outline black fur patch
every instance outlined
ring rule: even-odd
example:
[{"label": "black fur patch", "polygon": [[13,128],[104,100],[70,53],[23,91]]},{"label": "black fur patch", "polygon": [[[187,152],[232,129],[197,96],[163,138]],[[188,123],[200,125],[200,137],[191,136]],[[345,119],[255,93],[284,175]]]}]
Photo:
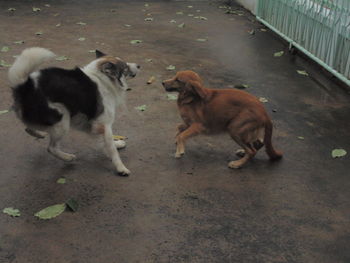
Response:
[{"label": "black fur patch", "polygon": [[78,68],[72,70],[68,70],[57,68],[49,68],[40,71],[40,75],[38,79],[38,87],[34,87],[34,81],[29,78],[25,84],[20,85],[14,89],[14,96],[16,104],[20,107],[24,121],[29,123],[45,125],[52,125],[61,120],[62,116],[59,112],[48,107],[48,102],[53,102],[62,103],[69,110],[71,117],[79,113],[86,115],[89,120],[95,118],[103,112],[103,108],[100,95],[97,88],[97,84]]}]

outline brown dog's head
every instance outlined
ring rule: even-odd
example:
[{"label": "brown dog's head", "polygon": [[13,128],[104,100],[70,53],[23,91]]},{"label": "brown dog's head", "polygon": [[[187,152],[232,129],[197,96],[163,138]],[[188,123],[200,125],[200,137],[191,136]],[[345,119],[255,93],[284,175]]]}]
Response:
[{"label": "brown dog's head", "polygon": [[179,101],[184,104],[192,102],[194,99],[198,98],[204,100],[207,98],[208,93],[205,88],[203,88],[201,79],[197,73],[187,70],[189,71],[181,71],[177,72],[173,78],[163,81],[162,84],[166,91],[170,92],[174,91],[179,92]]}]

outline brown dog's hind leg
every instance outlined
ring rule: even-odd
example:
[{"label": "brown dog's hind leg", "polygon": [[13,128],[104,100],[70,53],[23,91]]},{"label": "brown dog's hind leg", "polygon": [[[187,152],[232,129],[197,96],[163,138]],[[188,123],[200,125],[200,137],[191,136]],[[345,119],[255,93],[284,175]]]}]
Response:
[{"label": "brown dog's hind leg", "polygon": [[240,168],[247,162],[256,155],[257,152],[256,149],[249,144],[243,142],[240,138],[236,136],[232,136],[232,137],[236,142],[238,144],[243,148],[244,154],[242,158],[238,160],[229,162],[228,167],[233,169],[237,169]]},{"label": "brown dog's hind leg", "polygon": [[185,152],[185,141],[191,137],[192,137],[199,134],[204,131],[205,128],[204,128],[202,124],[198,123],[193,123],[185,130],[179,134],[176,138],[176,142],[177,146],[175,156],[175,158],[180,158]]}]

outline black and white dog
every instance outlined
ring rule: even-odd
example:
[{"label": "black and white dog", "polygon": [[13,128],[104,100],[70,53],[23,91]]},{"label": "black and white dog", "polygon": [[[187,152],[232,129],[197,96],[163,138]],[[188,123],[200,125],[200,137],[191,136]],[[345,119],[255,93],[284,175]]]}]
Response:
[{"label": "black and white dog", "polygon": [[25,49],[9,70],[9,81],[13,89],[14,109],[17,115],[27,127],[26,131],[33,136],[40,138],[43,136],[43,131],[49,133],[50,141],[47,151],[63,161],[73,161],[77,156],[59,150],[59,143],[68,132],[71,126],[78,129],[94,134],[103,139],[106,153],[112,160],[117,172],[121,175],[127,176],[131,173],[124,165],[120,158],[117,148],[125,147],[125,141],[114,141],[112,127],[115,117],[116,104],[122,103],[124,93],[128,89],[126,79],[135,77],[141,66],[134,63],[127,63],[116,57],[106,55],[96,50],[96,59],[84,67],[70,70],[54,67],[38,70],[40,65],[54,58],[55,54],[48,50],[43,48],[34,47]]}]

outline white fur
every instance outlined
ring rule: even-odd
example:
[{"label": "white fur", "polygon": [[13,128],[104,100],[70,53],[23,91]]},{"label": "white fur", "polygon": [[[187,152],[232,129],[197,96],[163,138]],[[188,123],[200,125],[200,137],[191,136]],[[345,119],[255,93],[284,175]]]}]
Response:
[{"label": "white fur", "polygon": [[26,81],[30,73],[38,69],[39,66],[44,63],[53,59],[56,55],[52,52],[46,49],[38,47],[29,48],[24,50],[21,54],[15,61],[9,70],[8,75],[9,80],[12,87],[16,86]]},{"label": "white fur", "polygon": [[[36,134],[36,130],[46,131],[50,136],[50,141],[48,151],[56,157],[65,161],[72,161],[76,158],[75,155],[66,153],[60,150],[60,141],[68,132],[71,126],[77,129],[90,132],[103,139],[106,154],[110,157],[118,173],[127,175],[131,173],[124,165],[120,158],[117,148],[125,148],[125,141],[114,141],[113,136],[112,127],[115,117],[116,106],[124,103],[125,91],[127,89],[126,78],[122,78],[123,87],[116,81],[112,81],[103,73],[98,68],[99,59],[96,59],[81,69],[90,79],[96,83],[101,96],[104,109],[102,114],[92,121],[88,121],[87,118],[79,114],[71,118],[69,111],[62,103],[49,103],[49,106],[59,111],[63,116],[61,121],[50,127],[27,127],[32,134]],[[10,68],[9,75],[10,83],[14,86],[25,82],[28,77],[32,78],[37,87],[37,80],[40,75],[39,71],[32,73],[43,63],[54,57],[54,55],[51,51],[41,48],[31,48],[23,51],[21,55],[16,60],[13,66]],[[139,71],[136,63],[128,63],[130,69],[134,75]]]}]

